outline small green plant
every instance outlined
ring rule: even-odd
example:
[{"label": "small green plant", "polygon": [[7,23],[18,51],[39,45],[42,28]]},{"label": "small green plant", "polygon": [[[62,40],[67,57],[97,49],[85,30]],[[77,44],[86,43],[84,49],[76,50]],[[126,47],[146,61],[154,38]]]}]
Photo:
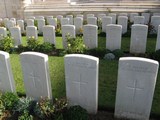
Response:
[{"label": "small green plant", "polygon": [[37,40],[33,37],[29,37],[31,38],[27,39],[27,49],[30,51],[39,51],[37,50],[39,45],[40,44],[38,40]]},{"label": "small green plant", "polygon": [[70,35],[68,35],[70,34],[66,35],[67,43],[67,53],[85,53],[86,49],[86,47],[83,42],[82,37],[78,37],[74,38]]},{"label": "small green plant", "polygon": [[47,98],[40,98],[42,99],[38,102],[37,103],[35,107],[34,108],[34,112],[37,117],[41,119],[46,119],[44,118],[48,119],[52,118],[53,114],[55,110],[55,109],[52,104],[50,100]]},{"label": "small green plant", "polygon": [[14,106],[18,101],[18,96],[16,94],[9,92],[4,93],[1,98],[1,99],[3,102],[6,110],[11,110],[15,107]]},{"label": "small green plant", "polygon": [[33,120],[33,116],[28,113],[28,111],[24,111],[18,118],[18,120]]},{"label": "small green plant", "polygon": [[29,113],[32,109],[34,102],[31,98],[27,97],[26,98],[25,97],[19,98],[18,102],[16,103],[18,104],[15,104],[14,110],[19,113],[22,114],[26,112],[28,112]]},{"label": "small green plant", "polygon": [[2,41],[1,39],[0,42],[0,50],[9,52],[9,53],[13,51],[13,39],[12,38],[7,36],[8,37],[3,37]]},{"label": "small green plant", "polygon": [[5,106],[2,100],[0,100],[0,117],[2,117],[4,113],[5,109]]},{"label": "small green plant", "polygon": [[67,100],[65,99],[55,99],[53,103],[53,105],[55,109],[56,113],[59,113],[57,112],[62,113],[63,111],[64,110],[67,108]]},{"label": "small green plant", "polygon": [[38,49],[39,52],[45,53],[49,53],[53,51],[54,49],[55,51],[55,47],[54,44],[52,44],[48,42],[44,42],[43,44],[39,44]]},{"label": "small green plant", "polygon": [[88,116],[87,111],[80,106],[73,106],[69,108],[64,115],[64,120],[88,120]]},{"label": "small green plant", "polygon": [[59,99],[61,100],[55,99],[53,102],[53,103],[47,98],[43,98],[38,102],[37,102],[36,106],[34,108],[34,112],[36,116],[40,119],[46,119],[50,120],[48,119],[63,120],[63,116],[62,114],[65,109],[67,109],[67,104],[66,99]]}]

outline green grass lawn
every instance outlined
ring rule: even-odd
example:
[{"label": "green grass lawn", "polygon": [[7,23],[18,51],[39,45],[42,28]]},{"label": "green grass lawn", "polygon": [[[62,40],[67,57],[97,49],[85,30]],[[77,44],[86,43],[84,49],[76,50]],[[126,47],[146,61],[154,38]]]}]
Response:
[{"label": "green grass lawn", "polygon": [[[112,60],[112,61],[100,59],[99,70],[99,100],[98,98],[99,104],[99,109],[103,108],[107,109],[114,110],[115,100],[117,82],[118,64],[118,60]],[[50,75],[52,87],[53,96],[56,97],[60,98],[61,97],[65,97],[66,93],[65,92],[65,86],[64,67],[64,59],[63,57],[49,56],[49,63]],[[22,75],[21,65],[20,62],[20,58],[18,54],[10,54],[11,63],[14,77],[16,84],[16,89],[18,93],[22,93],[23,94],[25,93]],[[160,72],[158,75],[156,87],[154,97],[152,109],[152,114],[156,114],[160,115]],[[147,42],[147,53],[154,52],[154,49],[155,50],[156,38],[149,38]],[[122,50],[128,52],[129,52],[130,41],[130,37],[123,37],[122,42]],[[99,37],[98,47],[105,48],[105,37]],[[61,49],[62,49],[62,38],[57,36],[56,41],[56,48]],[[23,37],[23,44],[26,44],[25,37]],[[43,42],[43,40],[42,36],[38,38],[42,40]]]}]

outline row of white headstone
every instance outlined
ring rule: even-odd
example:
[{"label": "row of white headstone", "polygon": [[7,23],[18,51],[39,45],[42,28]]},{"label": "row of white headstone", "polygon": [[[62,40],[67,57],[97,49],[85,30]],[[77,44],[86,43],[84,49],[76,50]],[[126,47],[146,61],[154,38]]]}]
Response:
[{"label": "row of white headstone", "polygon": [[[158,62],[150,59],[135,57],[124,57],[119,60],[117,88],[115,108],[115,117],[122,118],[136,119],[145,120],[149,120],[150,113],[156,82],[158,70],[159,65]],[[98,103],[98,89],[99,59],[95,57],[87,55],[77,54],[71,54],[64,57],[65,61],[65,71],[66,93],[67,99],[70,106],[79,105],[84,108],[90,113],[95,114],[97,113]],[[20,58],[22,67],[24,84],[26,93],[27,96],[38,100],[42,97],[47,97],[52,100],[52,92],[49,71],[48,56],[44,54],[35,52],[25,52],[20,54]],[[0,89],[3,93],[8,91],[16,93],[15,85],[11,69],[9,58],[9,54],[0,50],[0,74],[1,78],[0,85]]]},{"label": "row of white headstone", "polygon": [[[147,25],[137,24],[133,24],[131,28],[131,36],[130,49],[130,53],[145,53],[146,51],[146,47],[148,31],[148,27]],[[121,45],[122,31],[123,28],[122,25],[109,24],[107,25],[106,26],[106,49],[108,49],[112,51],[117,49],[121,49]],[[98,27],[95,25],[88,24],[83,26],[83,40],[86,47],[90,49],[97,48],[98,46]],[[43,27],[43,34],[44,40],[45,42],[49,42],[52,44],[56,45],[55,28],[56,27],[49,25],[47,25]],[[66,37],[67,34],[74,38],[76,37],[76,30],[74,25],[63,25],[62,28],[63,49],[67,49],[68,45]],[[12,27],[10,28],[11,36],[14,40],[14,43],[15,47],[22,44],[22,36],[19,27]],[[26,31],[26,35],[27,39],[31,38],[38,39],[38,34],[37,27],[33,26],[27,26]],[[159,24],[158,30],[157,41],[155,50],[159,50],[160,48],[160,26]],[[0,36],[0,39],[4,39],[2,38],[8,35],[7,34],[6,28],[2,27],[0,27],[0,34],[3,36]]]},{"label": "row of white headstone", "polygon": [[[106,14],[101,14],[98,16],[98,20],[101,20],[102,24],[102,32],[106,32],[106,25],[109,24],[116,24],[116,19],[118,24],[123,26],[123,34],[127,32],[128,24],[128,20],[129,20],[135,24],[147,24],[151,21],[151,25],[153,25],[154,33],[157,33],[158,25],[160,25],[160,16],[157,15],[159,14],[155,14],[155,15],[151,17],[151,20],[150,19],[150,13],[143,13],[142,16],[138,16],[138,13],[132,13],[130,14],[130,18],[128,18],[127,14],[120,14],[120,17],[119,15],[117,20],[116,15],[115,13],[111,13],[110,15],[106,16]],[[63,25],[75,25],[76,27],[76,34],[79,34],[79,30],[82,29],[83,23],[83,16],[77,15],[78,17],[73,18],[73,15],[67,15],[65,19],[63,16],[58,16],[57,18],[53,18],[53,16],[48,16],[46,19],[48,24],[57,27],[57,20],[59,20],[62,26]],[[21,31],[24,32],[25,30],[24,25],[24,21],[22,20],[18,20],[11,18],[13,19],[5,19],[3,20],[5,24],[6,28],[10,29],[11,27],[16,26],[16,24],[21,27]],[[45,20],[43,16],[40,16],[36,18],[37,22],[38,25],[37,25],[39,33],[42,33],[43,26],[45,26]],[[97,25],[97,17],[94,17],[94,14],[89,14],[87,17],[87,22],[88,24]],[[35,22],[35,17],[30,17],[30,18],[25,20],[27,26],[34,26]]]},{"label": "row of white headstone", "polygon": [[[81,14],[78,14],[74,17],[79,17],[83,18],[87,17],[85,18],[94,17],[98,17],[96,18],[100,19],[105,16],[109,16],[113,18],[113,23],[116,23],[116,18],[117,20],[118,16],[128,16],[130,21],[133,22],[134,22],[134,17],[137,16],[141,16],[145,18],[144,23],[147,24],[148,24],[149,20],[150,22],[150,17],[153,16],[160,16],[160,13],[152,13],[154,14],[148,13],[140,13],[142,14],[136,13],[118,13],[120,14],[112,13],[104,14],[106,13],[101,13],[97,15],[93,14],[87,14],[86,16]],[[41,16],[34,16],[36,17],[32,16],[30,16],[25,19],[35,19],[33,20],[45,19],[45,17],[48,23],[50,20],[51,19],[53,19],[53,16],[45,16],[47,17]],[[70,19],[70,24],[74,25],[73,24],[73,21],[74,15],[66,15],[65,17]],[[62,15],[57,15],[56,18],[60,20],[62,18],[64,18],[64,16]],[[16,20],[15,18],[11,18],[10,20],[14,21]],[[7,18],[4,18],[5,21],[9,19]],[[1,22],[3,19],[0,19]]]},{"label": "row of white headstone", "polygon": [[[130,53],[143,53],[143,55],[146,51],[146,47],[148,31],[148,27],[147,25],[137,24],[133,24],[131,28],[131,36],[130,49]],[[106,25],[106,49],[108,49],[112,51],[117,49],[121,49],[121,42],[123,27],[122,25],[111,24],[107,24],[109,25]],[[98,26],[89,24],[83,26],[83,40],[86,47],[90,49],[97,48],[98,46]],[[63,47],[63,48],[67,49],[67,45],[66,34],[67,34],[71,35],[74,39],[76,36],[75,31],[76,33],[75,26],[73,25],[63,25],[62,28]],[[159,24],[158,30],[157,41],[155,51],[160,49],[160,26]]]}]

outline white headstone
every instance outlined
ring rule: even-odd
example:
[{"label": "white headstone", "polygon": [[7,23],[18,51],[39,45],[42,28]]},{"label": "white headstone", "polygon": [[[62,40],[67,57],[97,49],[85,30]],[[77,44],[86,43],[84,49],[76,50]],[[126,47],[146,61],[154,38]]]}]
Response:
[{"label": "white headstone", "polygon": [[75,38],[75,26],[73,25],[63,25],[62,28],[62,34],[63,44],[63,48],[66,49],[67,49],[67,44],[68,46],[67,42],[67,39],[66,38],[68,34],[71,38]]},{"label": "white headstone", "polygon": [[134,16],[134,24],[144,24],[145,20],[145,17],[143,16]]},{"label": "white headstone", "polygon": [[137,13],[130,13],[130,19],[129,17],[130,22],[134,22],[134,18],[135,16],[139,16],[139,14]]},{"label": "white headstone", "polygon": [[101,14],[103,13],[99,14],[98,15],[98,20],[103,20],[101,19],[107,15],[105,14]]},{"label": "white headstone", "polygon": [[75,17],[77,18],[74,18],[74,23],[76,31],[76,34],[81,34],[82,33],[83,23],[83,18],[79,17]]},{"label": "white headstone", "polygon": [[52,19],[53,19],[53,16],[46,16],[47,24],[49,21],[47,20]]},{"label": "white headstone", "polygon": [[58,15],[56,16],[57,20],[62,21],[60,20],[64,17],[62,15]]},{"label": "white headstone", "polygon": [[150,13],[142,13],[142,17],[143,15],[145,19],[144,23],[147,24],[149,23],[150,19]]},{"label": "white headstone", "polygon": [[119,16],[118,19],[118,25],[122,25],[122,34],[125,34],[127,32],[128,24],[128,17],[126,16]]},{"label": "white headstone", "polygon": [[128,14],[126,13],[119,13],[119,16],[124,16],[128,17]]},{"label": "white headstone", "polygon": [[37,27],[33,26],[27,26],[26,29],[26,35],[27,39],[32,38],[38,39],[38,36]]},{"label": "white headstone", "polygon": [[10,29],[12,39],[13,37],[14,42],[14,46],[17,47],[17,46],[22,44],[22,37],[20,27],[11,27]]},{"label": "white headstone", "polygon": [[4,18],[3,20],[6,28],[7,28],[7,22],[10,20],[8,18]]},{"label": "white headstone", "polygon": [[80,14],[77,14],[76,17],[79,17],[84,18],[84,15]]},{"label": "white headstone", "polygon": [[17,24],[20,28],[21,29],[21,33],[24,33],[25,29],[24,31],[24,20],[17,20]]},{"label": "white headstone", "polygon": [[65,73],[66,89],[67,99],[69,103],[70,106],[79,105],[84,108],[90,113],[95,114],[97,113],[98,103],[98,75],[99,63],[99,59],[95,57],[87,55],[73,54],[69,55],[66,55],[65,58]]},{"label": "white headstone", "polygon": [[16,92],[15,84],[13,76],[11,67],[10,62],[10,60],[9,53],[1,51],[0,52],[0,90],[3,92]]},{"label": "white headstone", "polygon": [[42,96],[43,98],[48,97],[50,99],[52,99],[52,92],[50,79],[49,72],[48,60],[48,56],[44,54],[36,52],[25,52],[20,54],[21,61],[23,74],[24,83],[26,94],[29,97],[31,97],[37,100],[39,100]]},{"label": "white headstone", "polygon": [[35,16],[35,18],[36,20],[45,19],[44,16]]},{"label": "white headstone", "polygon": [[43,27],[43,37],[45,42],[47,42],[51,43],[55,45],[56,43],[55,31],[55,27],[50,25],[47,25]]},{"label": "white headstone", "polygon": [[33,19],[34,21],[35,17],[34,16],[30,16],[26,18],[29,19]]},{"label": "white headstone", "polygon": [[159,50],[160,48],[160,24],[158,27],[157,40],[156,45],[156,49],[154,50]]},{"label": "white headstone", "polygon": [[121,118],[125,118],[139,120],[149,120],[150,112],[152,104],[153,97],[156,81],[158,70],[158,66],[159,66],[158,62],[150,59],[135,57],[123,57],[125,58],[120,58],[119,62],[118,75],[117,91],[116,96],[115,113],[115,117]]},{"label": "white headstone", "polygon": [[65,25],[69,25],[69,18],[61,18],[61,26]]},{"label": "white headstone", "polygon": [[111,24],[112,24],[112,17],[108,16],[106,16],[102,18],[102,32],[105,32],[106,34],[106,25]]},{"label": "white headstone", "polygon": [[39,34],[42,34],[43,32],[43,28],[45,25],[45,20],[44,19],[40,19],[36,21],[38,21],[38,30]]},{"label": "white headstone", "polygon": [[27,26],[34,26],[34,19],[27,19],[26,22],[27,22]]},{"label": "white headstone", "polygon": [[106,48],[112,51],[117,49],[121,49],[121,42],[122,30],[122,26],[121,25],[109,24],[111,25],[107,25],[106,28]]},{"label": "white headstone", "polygon": [[97,25],[97,18],[95,17],[88,17],[87,19],[87,23],[93,25]]},{"label": "white headstone", "polygon": [[153,31],[151,33],[157,34],[158,30],[158,26],[160,25],[160,16],[152,16],[151,19],[151,24],[153,27]]},{"label": "white headstone", "polygon": [[133,26],[132,24],[131,33],[131,38],[130,49],[130,53],[145,53],[146,49],[147,37],[148,31],[148,27],[147,25],[135,24]]},{"label": "white headstone", "polygon": [[10,32],[10,28],[15,26],[15,25],[12,20],[8,20],[10,21],[7,21],[7,27],[9,30]]},{"label": "white headstone", "polygon": [[0,27],[0,40],[7,36],[7,31],[5,27]]},{"label": "white headstone", "polygon": [[153,16],[160,16],[160,13],[153,13]]},{"label": "white headstone", "polygon": [[112,17],[112,24],[116,24],[116,15],[117,17],[116,13],[109,13],[108,16]]},{"label": "white headstone", "polygon": [[94,17],[96,15],[92,14],[87,14],[87,18],[90,17]]},{"label": "white headstone", "polygon": [[98,26],[89,24],[88,25],[84,25],[83,30],[83,38],[85,46],[90,49],[95,48],[99,47],[98,46]]},{"label": "white headstone", "polygon": [[69,24],[72,25],[73,25],[73,15],[67,15],[66,18],[69,18]]},{"label": "white headstone", "polygon": [[48,24],[53,26],[57,27],[57,20],[54,18],[49,18],[48,20]]}]

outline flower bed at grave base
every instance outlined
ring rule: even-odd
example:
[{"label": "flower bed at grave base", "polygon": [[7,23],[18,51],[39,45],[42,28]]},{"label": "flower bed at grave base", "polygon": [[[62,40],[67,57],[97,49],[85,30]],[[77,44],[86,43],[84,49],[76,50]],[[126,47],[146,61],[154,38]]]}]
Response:
[{"label": "flower bed at grave base", "polygon": [[10,119],[11,120],[43,120],[41,119],[50,120],[87,120],[88,118],[88,116],[87,111],[79,106],[77,106],[67,107],[67,103],[66,99],[55,99],[52,101],[46,98],[42,98],[38,101],[33,100],[32,98],[26,97],[20,97],[13,93],[7,92],[3,94],[1,92],[0,97],[0,119],[6,120]]}]

